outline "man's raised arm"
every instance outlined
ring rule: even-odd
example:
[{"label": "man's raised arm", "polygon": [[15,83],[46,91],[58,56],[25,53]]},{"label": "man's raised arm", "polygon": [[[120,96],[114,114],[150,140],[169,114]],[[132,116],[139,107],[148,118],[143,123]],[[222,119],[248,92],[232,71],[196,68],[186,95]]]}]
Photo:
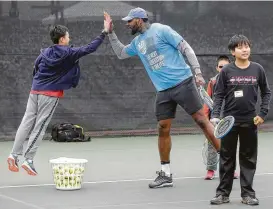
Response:
[{"label": "man's raised arm", "polygon": [[108,35],[110,43],[115,53],[119,59],[125,59],[129,57],[131,56],[126,52],[126,48],[129,47],[130,49],[130,44],[126,46],[120,42],[117,36],[113,30],[111,34],[110,32]]}]

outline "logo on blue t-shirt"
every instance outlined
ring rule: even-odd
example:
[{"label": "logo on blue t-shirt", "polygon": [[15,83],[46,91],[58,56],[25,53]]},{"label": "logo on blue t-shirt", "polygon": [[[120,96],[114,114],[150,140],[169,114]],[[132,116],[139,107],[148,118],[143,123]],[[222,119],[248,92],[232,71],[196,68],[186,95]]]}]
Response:
[{"label": "logo on blue t-shirt", "polygon": [[146,54],[146,50],[147,50],[146,44],[144,40],[143,40],[139,43],[138,44],[138,48],[140,52],[140,53],[145,54]]},{"label": "logo on blue t-shirt", "polygon": [[164,64],[164,55],[159,55],[158,51],[156,49],[155,42],[153,37],[150,37],[146,39],[139,42],[137,46],[137,47],[140,52],[140,53],[144,55],[144,58],[149,65],[149,68],[152,70],[157,70],[161,68]]}]

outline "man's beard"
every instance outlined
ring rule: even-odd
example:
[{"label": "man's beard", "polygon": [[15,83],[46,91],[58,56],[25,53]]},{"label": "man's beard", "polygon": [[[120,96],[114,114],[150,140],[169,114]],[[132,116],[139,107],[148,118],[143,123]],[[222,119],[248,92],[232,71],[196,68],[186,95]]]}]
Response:
[{"label": "man's beard", "polygon": [[139,29],[136,25],[135,27],[131,28],[131,35],[134,35],[139,32]]}]

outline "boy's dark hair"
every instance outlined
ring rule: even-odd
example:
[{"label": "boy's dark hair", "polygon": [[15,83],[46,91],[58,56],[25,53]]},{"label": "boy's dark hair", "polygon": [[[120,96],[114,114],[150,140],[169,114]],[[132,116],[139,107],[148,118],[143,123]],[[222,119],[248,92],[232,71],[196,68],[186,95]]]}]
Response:
[{"label": "boy's dark hair", "polygon": [[217,59],[216,63],[217,65],[218,67],[218,65],[221,60],[225,60],[229,62],[230,64],[231,61],[228,56],[224,55],[220,55]]},{"label": "boy's dark hair", "polygon": [[54,44],[58,44],[59,42],[59,40],[60,38],[65,36],[66,34],[67,31],[68,33],[68,28],[66,26],[60,25],[56,25],[52,27],[51,26],[50,33],[50,37],[51,39]]},{"label": "boy's dark hair", "polygon": [[250,48],[251,45],[249,39],[245,36],[240,34],[238,35],[234,35],[230,40],[228,45],[228,49],[231,51],[234,51],[236,47],[240,46],[241,45],[249,45]]}]

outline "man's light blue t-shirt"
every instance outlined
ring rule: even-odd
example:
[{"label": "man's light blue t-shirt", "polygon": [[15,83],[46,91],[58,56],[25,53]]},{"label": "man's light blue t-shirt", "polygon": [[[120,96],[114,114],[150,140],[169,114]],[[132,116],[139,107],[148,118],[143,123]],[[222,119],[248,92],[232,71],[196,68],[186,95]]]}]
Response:
[{"label": "man's light blue t-shirt", "polygon": [[157,23],[153,23],[150,27],[144,34],[141,34],[134,38],[130,44],[126,48],[126,53],[131,56],[138,55],[142,61],[147,72],[155,87],[157,91],[162,91],[170,88],[175,86],[191,76],[192,74],[190,67],[186,63],[182,54],[177,48],[179,44],[183,39],[180,35],[169,26]]}]

